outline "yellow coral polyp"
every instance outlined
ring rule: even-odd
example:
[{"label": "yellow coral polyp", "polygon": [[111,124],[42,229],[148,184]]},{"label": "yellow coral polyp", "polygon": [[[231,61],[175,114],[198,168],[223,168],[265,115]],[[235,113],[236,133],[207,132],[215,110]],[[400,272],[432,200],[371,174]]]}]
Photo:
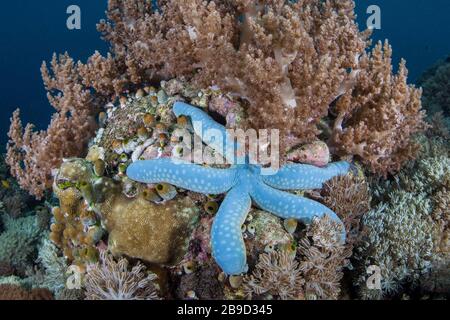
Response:
[{"label": "yellow coral polyp", "polygon": [[158,104],[158,100],[157,96],[152,96],[151,99],[152,100],[150,100],[153,105],[157,105]]},{"label": "yellow coral polyp", "polygon": [[3,188],[8,189],[10,188],[10,183],[6,180],[2,180],[1,183],[3,187]]},{"label": "yellow coral polyp", "polygon": [[149,131],[144,127],[140,127],[137,132],[137,134],[140,139],[145,140],[149,137]]},{"label": "yellow coral polyp", "polygon": [[286,230],[287,231],[291,234],[295,233],[296,230],[298,225],[298,221],[295,219],[287,219],[285,220],[284,220],[283,224]]},{"label": "yellow coral polyp", "polygon": [[156,93],[156,88],[152,86],[146,86],[145,88],[144,86],[144,90],[147,94]]},{"label": "yellow coral polyp", "polygon": [[143,120],[145,126],[149,127],[154,125],[156,121],[155,122],[155,117],[151,114],[148,113],[144,115]]},{"label": "yellow coral polyp", "polygon": [[177,192],[175,187],[169,184],[165,183],[161,183],[156,185],[156,190],[159,196],[165,200],[170,200],[174,198],[176,196]]},{"label": "yellow coral polyp", "polygon": [[145,200],[153,202],[157,202],[161,201],[161,198],[154,189],[147,188],[142,191],[142,195]]},{"label": "yellow coral polyp", "polygon": [[167,130],[167,126],[164,124],[160,122],[158,123],[157,123],[155,127],[158,133],[165,133]]},{"label": "yellow coral polyp", "polygon": [[100,177],[104,175],[106,169],[106,165],[105,161],[101,160],[102,159],[97,159],[94,163],[94,173],[98,176]]},{"label": "yellow coral polyp", "polygon": [[119,174],[124,174],[126,172],[127,168],[127,164],[123,163],[121,163],[120,165],[119,163],[118,170]]},{"label": "yellow coral polyp", "polygon": [[163,147],[167,144],[168,140],[168,138],[166,134],[164,133],[160,133],[159,136],[159,142],[161,147]]},{"label": "yellow coral polyp", "polygon": [[177,124],[181,127],[186,127],[188,123],[188,120],[186,116],[179,116],[177,119]]},{"label": "yellow coral polyp", "polygon": [[139,89],[136,93],[135,97],[138,99],[140,99],[144,97],[145,95],[145,91],[143,89]]},{"label": "yellow coral polyp", "polygon": [[208,201],[204,206],[205,211],[209,214],[213,214],[217,213],[219,207],[217,202],[213,201]]},{"label": "yellow coral polyp", "polygon": [[60,223],[64,222],[65,218],[63,212],[62,214],[61,208],[57,207],[55,207],[52,209],[52,213],[54,217],[56,222]]}]

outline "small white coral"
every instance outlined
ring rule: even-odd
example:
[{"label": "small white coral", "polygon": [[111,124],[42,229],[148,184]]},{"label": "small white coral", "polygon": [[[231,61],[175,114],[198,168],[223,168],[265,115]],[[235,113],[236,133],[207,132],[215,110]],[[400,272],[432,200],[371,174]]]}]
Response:
[{"label": "small white coral", "polygon": [[155,274],[146,272],[144,264],[139,263],[129,270],[129,263],[125,258],[121,258],[116,262],[111,254],[105,250],[100,253],[100,262],[89,266],[85,277],[86,299],[89,300],[151,300],[158,299],[157,289],[153,281],[157,278]]},{"label": "small white coral", "polygon": [[50,289],[54,294],[58,294],[65,289],[66,279],[66,274],[67,266],[66,261],[64,257],[58,255],[58,250],[56,246],[47,238],[43,238],[39,247],[38,260],[36,261],[41,264],[45,271],[42,281],[39,286]]}]

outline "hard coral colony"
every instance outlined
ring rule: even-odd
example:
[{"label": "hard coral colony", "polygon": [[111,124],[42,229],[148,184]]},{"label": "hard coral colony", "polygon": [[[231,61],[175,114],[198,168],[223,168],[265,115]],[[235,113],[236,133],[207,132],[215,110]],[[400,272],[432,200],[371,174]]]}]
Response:
[{"label": "hard coral colony", "polygon": [[[361,290],[361,269],[373,261],[386,266],[393,253],[382,256],[386,246],[402,246],[381,225],[382,220],[393,229],[403,218],[403,203],[418,193],[436,207],[422,208],[419,196],[408,206],[422,209],[411,229],[433,230],[433,235],[418,237],[410,247],[427,247],[427,253],[417,259],[428,267],[437,260],[441,269],[448,257],[448,213],[445,208],[448,185],[448,153],[439,155],[445,160],[436,170],[443,183],[428,193],[418,192],[418,180],[412,184],[403,174],[408,166],[419,166],[425,161],[418,150],[427,143],[414,137],[428,128],[421,106],[421,90],[407,84],[407,71],[404,61],[395,75],[391,63],[392,50],[388,43],[379,43],[370,51],[369,32],[359,32],[352,0],[299,0],[159,1],[157,11],[149,0],[108,0],[107,19],[97,26],[111,48],[106,57],[97,52],[85,63],[75,61],[66,54],[53,58],[50,72],[45,63],[41,68],[50,103],[56,110],[47,131],[34,132],[32,124],[23,128],[17,110],[12,117],[6,161],[21,188],[52,207],[51,225],[40,228],[31,215],[14,219],[2,214],[1,236],[9,246],[0,245],[0,285],[5,284],[10,296],[33,295],[16,287],[35,280],[37,288],[48,287],[56,299],[156,299],[160,298],[205,299],[213,298],[336,299],[354,295],[359,298],[374,297]],[[267,172],[265,164],[255,163],[249,154],[237,152],[241,147],[226,129],[278,129],[280,134],[280,167],[278,172]],[[197,140],[203,153],[226,161],[214,164],[184,158],[185,151],[192,151]],[[68,291],[66,268],[74,268],[83,274],[80,292]],[[36,242],[44,252],[37,255],[43,277],[25,270],[35,255]],[[386,279],[399,285],[407,281],[406,272],[391,270]],[[386,178],[414,189],[387,195],[394,187],[387,182],[372,183]],[[395,256],[402,266],[413,260],[410,253],[397,248]],[[389,297],[394,295],[385,281],[377,297]],[[10,247],[24,246],[23,256],[12,255]],[[32,237],[11,239],[21,229]],[[212,129],[221,136],[217,141],[207,134]],[[426,218],[426,212],[433,212],[433,218]],[[377,199],[372,211],[372,195]]]}]

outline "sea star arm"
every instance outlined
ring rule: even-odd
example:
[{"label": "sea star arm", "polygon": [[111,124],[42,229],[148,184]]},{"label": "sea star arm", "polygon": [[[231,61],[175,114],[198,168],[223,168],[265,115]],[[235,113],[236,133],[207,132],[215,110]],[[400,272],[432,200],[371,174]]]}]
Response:
[{"label": "sea star arm", "polygon": [[202,141],[219,153],[231,164],[243,164],[246,159],[242,156],[235,159],[236,152],[240,145],[229,135],[225,127],[221,125],[214,120],[207,114],[198,108],[182,102],[176,102],[173,107],[173,111],[177,117],[183,115],[191,118],[192,123],[195,133],[202,138]]},{"label": "sea star arm", "polygon": [[127,176],[132,180],[144,183],[168,183],[184,189],[206,194],[221,194],[226,192],[232,188],[236,182],[236,171],[233,169],[217,169],[205,167],[188,162],[177,160],[172,160],[169,158],[157,159],[133,162],[127,169]]},{"label": "sea star arm", "polygon": [[224,272],[229,275],[238,275],[247,272],[248,267],[246,261],[246,251],[241,228],[245,220],[251,205],[251,199],[247,192],[241,188],[236,187],[229,192],[222,203],[216,216],[215,217],[211,232],[211,243],[213,256]]},{"label": "sea star arm", "polygon": [[323,187],[323,183],[338,175],[344,175],[350,170],[350,163],[342,161],[329,164],[328,166],[322,168],[310,165],[302,164],[288,164],[283,167],[274,175],[263,176],[262,178],[265,183],[277,189],[286,190],[313,189],[319,189]]},{"label": "sea star arm", "polygon": [[321,217],[325,214],[342,225],[342,238],[344,242],[346,237],[344,225],[337,215],[327,207],[315,201],[275,189],[261,182],[257,182],[253,187],[251,193],[252,199],[264,210],[285,219],[294,219],[302,221],[306,223],[310,223],[314,217]]}]

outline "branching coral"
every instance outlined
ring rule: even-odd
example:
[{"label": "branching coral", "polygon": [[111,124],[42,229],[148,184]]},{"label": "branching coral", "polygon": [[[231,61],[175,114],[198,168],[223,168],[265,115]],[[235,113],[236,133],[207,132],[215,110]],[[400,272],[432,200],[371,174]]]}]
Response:
[{"label": "branching coral", "polygon": [[254,1],[207,1],[197,0],[175,1],[159,1],[160,10],[154,11],[151,1],[128,0],[124,1],[110,0],[108,5],[107,20],[100,23],[97,28],[111,45],[111,52],[104,58],[97,52],[84,64],[75,62],[66,54],[52,58],[52,74],[44,63],[42,73],[50,102],[56,110],[47,131],[34,132],[32,124],[23,128],[17,110],[13,116],[9,137],[7,162],[22,187],[40,199],[51,185],[52,171],[65,158],[81,155],[93,133],[96,125],[93,117],[101,105],[131,91],[135,91],[159,80],[183,77],[200,88],[218,88],[241,99],[246,105],[240,118],[239,127],[259,129],[279,129],[281,133],[281,160],[285,160],[287,151],[298,144],[313,142],[321,132],[324,118],[337,116],[331,138],[335,152],[360,157],[373,171],[384,175],[397,171],[405,161],[414,155],[414,147],[410,141],[411,135],[424,128],[420,108],[420,91],[406,85],[406,68],[402,62],[398,76],[392,76],[391,51],[387,45],[384,52],[379,44],[371,55],[365,54],[368,34],[359,32],[354,13],[354,2],[350,0]]},{"label": "branching coral", "polygon": [[129,263],[125,258],[121,258],[116,262],[111,254],[103,250],[100,254],[100,262],[89,266],[86,275],[85,280],[86,296],[87,300],[151,300],[158,299],[157,290],[153,282],[156,278],[156,275],[147,272],[145,266],[139,263],[129,270]]},{"label": "branching coral", "polygon": [[372,171],[385,175],[399,171],[402,165],[416,155],[419,146],[410,139],[413,135],[424,130],[427,126],[423,120],[425,113],[421,109],[421,90],[407,85],[407,71],[403,60],[400,65],[398,74],[393,76],[391,63],[392,49],[386,41],[383,48],[382,43],[378,43],[370,55],[364,55],[360,60],[361,69],[358,75],[354,88],[342,96],[336,103],[337,118],[334,124],[332,143],[336,152],[356,156],[369,166]]},{"label": "branching coral", "polygon": [[33,125],[29,124],[24,129],[21,122],[19,110],[14,112],[9,134],[8,150],[6,160],[11,169],[11,173],[18,181],[21,187],[39,199],[43,197],[46,190],[52,186],[52,170],[56,169],[61,163],[63,158],[68,158],[81,155],[87,146],[88,141],[94,133],[97,127],[95,117],[98,107],[98,97],[82,84],[77,65],[66,53],[58,58],[55,55],[51,63],[52,73],[44,62],[41,70],[49,101],[56,111],[53,116],[47,131],[36,132]]},{"label": "branching coral", "polygon": [[176,102],[173,109],[176,116],[189,116],[193,124],[201,123],[193,129],[198,134],[213,129],[220,133],[220,141],[225,141],[226,147],[221,143],[214,142],[212,138],[207,138],[205,142],[219,154],[231,159],[234,166],[227,169],[220,169],[209,167],[205,167],[186,161],[174,161],[170,159],[158,159],[134,162],[127,168],[127,176],[132,180],[148,184],[161,183],[169,183],[181,188],[205,194],[227,194],[218,211],[213,224],[211,234],[211,241],[213,256],[224,272],[230,275],[237,275],[247,271],[246,251],[241,229],[253,201],[263,209],[285,219],[293,219],[308,222],[315,217],[325,214],[334,220],[341,224],[341,236],[345,240],[345,231],[342,223],[333,211],[319,203],[306,198],[296,196],[285,191],[320,188],[327,181],[336,176],[347,174],[351,165],[344,161],[332,163],[322,168],[300,164],[292,164],[284,166],[274,175],[264,175],[262,166],[250,163],[247,156],[245,162],[235,164],[234,149],[235,144],[225,129],[201,110],[188,104]]},{"label": "branching coral", "polygon": [[[217,87],[246,101],[247,105],[241,126],[258,129],[276,128],[281,130],[282,158],[287,149],[300,143],[312,142],[320,133],[319,125],[324,118],[335,113],[337,117],[332,139],[337,152],[361,157],[376,172],[384,174],[396,171],[413,153],[410,136],[423,128],[423,115],[420,111],[420,91],[406,85],[406,69],[403,62],[398,76],[393,76],[389,46],[384,54],[378,45],[371,56],[365,53],[368,34],[359,32],[355,19],[353,1],[325,1],[314,0],[292,1],[161,1],[159,11],[152,11],[151,3],[134,0],[123,1],[109,0],[108,19],[97,26],[105,39],[112,44],[112,52],[105,58],[96,53],[82,70],[86,85],[104,94],[119,96],[126,90],[142,87],[149,82],[176,77],[186,77],[199,87]],[[330,106],[337,102],[336,113]]]}]

